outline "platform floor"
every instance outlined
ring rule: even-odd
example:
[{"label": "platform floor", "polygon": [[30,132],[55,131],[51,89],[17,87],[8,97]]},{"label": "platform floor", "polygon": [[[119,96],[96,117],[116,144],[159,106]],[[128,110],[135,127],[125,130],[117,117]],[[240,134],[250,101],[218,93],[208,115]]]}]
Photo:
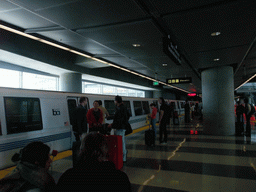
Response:
[{"label": "platform floor", "polygon": [[[168,143],[164,145],[160,145],[157,136],[156,146],[152,147],[146,146],[144,140],[144,131],[127,136],[127,143],[128,155],[127,162],[122,169],[128,176],[132,185],[133,191],[200,191],[219,191],[223,192],[256,191],[256,135],[253,129],[251,140],[245,137],[225,136],[214,136],[202,135],[202,126],[199,122],[195,121],[189,124],[173,125],[168,129]],[[63,172],[72,166],[72,157],[70,156],[53,162],[53,170],[52,174],[57,181]]]},{"label": "platform floor", "polygon": [[[197,192],[201,191],[226,192],[230,191],[235,192],[244,191],[248,192],[252,191],[256,191],[256,131],[252,130],[252,138],[229,136],[216,136],[202,135],[203,125],[196,120],[189,124],[172,125],[168,130],[168,143],[160,145],[157,137],[156,142],[156,146],[152,147],[146,146],[144,140],[144,131],[147,127],[138,132],[126,137],[127,141],[128,157],[127,162],[122,169],[128,176],[132,185],[133,191],[190,191]],[[57,155],[56,159],[49,170],[57,182],[62,173],[72,166],[72,151],[67,151]]]}]

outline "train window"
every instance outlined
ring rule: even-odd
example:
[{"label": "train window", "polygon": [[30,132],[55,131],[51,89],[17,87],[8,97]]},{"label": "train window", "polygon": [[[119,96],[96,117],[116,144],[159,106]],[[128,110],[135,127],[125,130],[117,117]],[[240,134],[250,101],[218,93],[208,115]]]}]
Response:
[{"label": "train window", "polygon": [[135,116],[143,115],[143,112],[142,105],[141,101],[133,101],[134,107]]},{"label": "train window", "polygon": [[178,101],[177,104],[177,108],[180,109],[180,106]]},{"label": "train window", "polygon": [[185,102],[181,102],[181,108],[185,108]]},{"label": "train window", "polygon": [[105,107],[109,113],[110,116],[114,115],[115,113],[116,106],[115,105],[114,100],[104,100],[105,106]]},{"label": "train window", "polygon": [[172,105],[175,110],[176,108],[175,102],[171,102],[171,106]]},{"label": "train window", "polygon": [[5,97],[4,100],[6,117],[7,129],[7,134],[11,134],[16,133],[33,131],[37,130],[41,130],[43,129],[41,113],[40,104],[40,102],[38,98],[27,98],[9,97]]},{"label": "train window", "polygon": [[150,112],[149,106],[149,102],[147,101],[142,101],[143,109],[143,114],[149,114]]},{"label": "train window", "polygon": [[131,108],[130,101],[123,101],[124,105],[127,109],[129,113],[130,116],[132,116]]}]

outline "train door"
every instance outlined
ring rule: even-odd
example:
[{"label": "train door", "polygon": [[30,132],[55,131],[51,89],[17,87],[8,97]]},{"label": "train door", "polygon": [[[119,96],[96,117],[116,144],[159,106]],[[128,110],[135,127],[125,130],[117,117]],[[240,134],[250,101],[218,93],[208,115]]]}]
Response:
[{"label": "train door", "polygon": [[[74,124],[73,123],[73,114],[77,106],[78,106],[80,97],[67,97],[67,102],[69,115],[70,125]],[[74,140],[75,142],[75,140],[72,130],[72,125],[71,128],[71,147]],[[86,108],[89,109],[89,102],[88,98],[86,98],[87,100],[87,104]]]}]

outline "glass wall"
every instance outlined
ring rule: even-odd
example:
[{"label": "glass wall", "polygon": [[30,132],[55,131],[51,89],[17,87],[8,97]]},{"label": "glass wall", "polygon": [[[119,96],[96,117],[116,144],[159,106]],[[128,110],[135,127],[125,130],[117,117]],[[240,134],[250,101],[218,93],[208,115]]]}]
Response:
[{"label": "glass wall", "polygon": [[19,88],[20,86],[20,75],[21,75],[19,71],[10,70],[6,69],[0,69],[0,86],[2,87],[6,87]]},{"label": "glass wall", "polygon": [[[21,88],[30,89],[46,90],[57,91],[59,90],[59,77],[57,77],[32,73],[25,72],[6,69],[4,69],[0,68],[0,86],[3,87]],[[108,85],[104,85],[99,83],[95,83],[83,81],[82,84],[82,92],[85,93],[98,94],[111,95],[115,95],[135,97],[141,97],[145,98],[145,91],[142,91],[138,90],[119,87]]]},{"label": "glass wall", "polygon": [[133,89],[130,89],[118,87],[107,85],[100,84],[96,83],[94,83],[83,81],[82,84],[82,92],[85,93],[99,94],[110,95],[128,96],[133,97],[145,97],[145,91],[141,91]]},{"label": "glass wall", "polygon": [[3,87],[20,88],[31,89],[48,90],[57,91],[58,89],[58,77],[54,77],[50,76],[36,74],[18,71],[13,70],[3,69],[0,68],[0,86]]},{"label": "glass wall", "polygon": [[48,90],[56,91],[58,87],[58,78],[56,77],[41,75],[29,73],[23,72],[23,88],[29,89],[33,89]]}]

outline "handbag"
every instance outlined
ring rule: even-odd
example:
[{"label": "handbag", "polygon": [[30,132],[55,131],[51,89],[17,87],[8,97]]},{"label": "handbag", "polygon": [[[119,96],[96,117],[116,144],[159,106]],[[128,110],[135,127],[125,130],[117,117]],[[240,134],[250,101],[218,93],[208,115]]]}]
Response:
[{"label": "handbag", "polygon": [[127,122],[126,128],[125,135],[131,134],[133,131],[129,122]]}]

